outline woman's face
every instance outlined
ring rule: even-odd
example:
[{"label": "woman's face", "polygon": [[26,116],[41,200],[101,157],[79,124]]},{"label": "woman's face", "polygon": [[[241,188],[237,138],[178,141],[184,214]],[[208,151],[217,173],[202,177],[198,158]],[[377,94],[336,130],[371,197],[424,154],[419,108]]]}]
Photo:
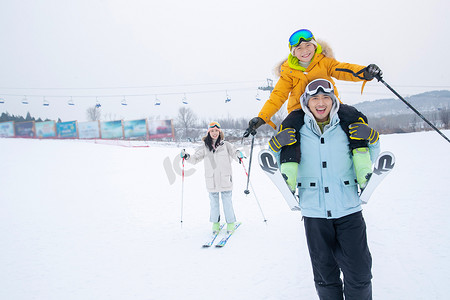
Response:
[{"label": "woman's face", "polygon": [[294,56],[298,58],[300,62],[310,62],[312,59],[315,53],[315,49],[316,49],[314,44],[310,42],[302,42],[295,48],[294,52]]},{"label": "woman's face", "polygon": [[212,128],[209,132],[210,135],[213,140],[215,140],[219,137],[220,131],[220,130],[216,128]]}]

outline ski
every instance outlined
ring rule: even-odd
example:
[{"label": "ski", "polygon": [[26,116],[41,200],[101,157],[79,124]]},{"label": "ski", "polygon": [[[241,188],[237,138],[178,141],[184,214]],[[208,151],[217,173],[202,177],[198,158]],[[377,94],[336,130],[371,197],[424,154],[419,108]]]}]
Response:
[{"label": "ski", "polygon": [[395,156],[390,152],[387,151],[380,154],[377,158],[374,165],[374,169],[366,187],[362,190],[360,194],[360,198],[363,204],[366,204],[369,200],[372,194],[377,187],[381,182],[392,170],[395,164]]},{"label": "ski", "polygon": [[226,236],[221,239],[215,246],[219,248],[221,248],[225,246],[230,238],[241,224],[240,222],[235,224],[234,230],[226,234]]},{"label": "ski", "polygon": [[264,149],[259,152],[258,158],[260,166],[264,172],[271,180],[282,194],[285,200],[289,207],[293,211],[299,211],[300,209],[298,200],[294,193],[292,193],[281,173],[276,159],[273,153],[270,150]]},{"label": "ski", "polygon": [[222,224],[220,227],[219,231],[215,232],[212,233],[210,240],[203,244],[203,248],[207,248],[212,246],[217,237],[224,226],[226,224]]}]

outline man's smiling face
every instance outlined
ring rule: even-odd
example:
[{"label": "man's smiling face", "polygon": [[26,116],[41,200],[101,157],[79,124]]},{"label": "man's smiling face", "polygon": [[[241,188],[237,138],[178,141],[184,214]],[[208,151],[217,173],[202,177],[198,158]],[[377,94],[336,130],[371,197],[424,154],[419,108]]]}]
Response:
[{"label": "man's smiling face", "polygon": [[309,99],[308,103],[308,107],[314,116],[317,122],[323,122],[327,121],[333,104],[333,101],[331,97],[327,95],[322,94],[318,94],[318,95],[313,96]]}]

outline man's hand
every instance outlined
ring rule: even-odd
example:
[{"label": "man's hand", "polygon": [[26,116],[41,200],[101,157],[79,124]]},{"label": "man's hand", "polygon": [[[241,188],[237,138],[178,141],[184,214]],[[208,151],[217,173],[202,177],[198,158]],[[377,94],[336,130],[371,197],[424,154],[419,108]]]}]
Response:
[{"label": "man's hand", "polygon": [[373,144],[377,142],[379,138],[379,133],[375,130],[369,127],[367,123],[360,116],[359,120],[361,121],[350,124],[349,127],[350,138],[352,139],[359,140],[368,140],[369,144]]},{"label": "man's hand", "polygon": [[278,152],[284,146],[291,145],[298,141],[296,140],[295,135],[295,129],[291,128],[287,128],[282,130],[281,130],[278,134],[272,137],[269,141],[269,146],[274,152]]}]

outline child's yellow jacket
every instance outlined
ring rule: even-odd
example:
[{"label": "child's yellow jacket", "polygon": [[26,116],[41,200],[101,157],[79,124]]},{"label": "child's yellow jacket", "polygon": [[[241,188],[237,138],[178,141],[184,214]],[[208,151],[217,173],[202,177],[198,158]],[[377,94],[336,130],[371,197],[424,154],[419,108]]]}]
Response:
[{"label": "child's yellow jacket", "polygon": [[[365,66],[347,63],[342,63],[331,57],[326,56],[321,53],[316,53],[308,68],[304,71],[296,70],[290,67],[287,59],[280,67],[280,78],[274,88],[269,98],[265,103],[258,116],[275,129],[275,125],[270,119],[281,107],[288,98],[287,110],[289,114],[292,110],[301,109],[300,96],[303,94],[308,83],[316,79],[323,78],[329,80],[334,84],[333,77],[339,80],[352,81],[363,81],[363,70]],[[339,100],[339,95],[336,87],[334,87],[335,93]],[[330,48],[330,53],[332,53]]]}]

